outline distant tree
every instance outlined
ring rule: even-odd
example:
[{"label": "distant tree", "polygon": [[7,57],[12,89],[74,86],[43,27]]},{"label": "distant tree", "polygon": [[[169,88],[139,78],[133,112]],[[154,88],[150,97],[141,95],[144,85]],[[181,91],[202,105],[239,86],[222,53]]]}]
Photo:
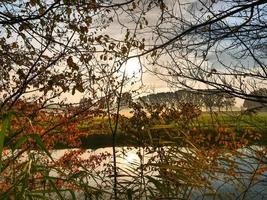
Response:
[{"label": "distant tree", "polygon": [[227,94],[225,94],[224,102],[224,106],[226,110],[227,111],[233,107],[236,103],[235,97],[231,95]]},{"label": "distant tree", "polygon": [[188,103],[194,105],[201,107],[203,105],[203,101],[201,97],[201,94],[198,93],[193,91],[181,90],[177,90],[179,91],[171,92],[164,92],[153,94],[148,95],[146,96],[140,97],[140,100],[149,104],[158,104],[162,105],[180,107],[180,106]]},{"label": "distant tree", "polygon": [[[267,88],[261,88],[257,90],[255,90],[249,94],[252,96],[255,96],[256,100],[254,101],[249,100],[245,100],[243,106],[244,107],[248,110],[254,110],[263,111],[267,111],[267,103],[261,103],[260,99],[265,97],[266,99],[267,93]],[[258,99],[260,100],[257,100]]]},{"label": "distant tree", "polygon": [[151,104],[164,104],[168,105],[172,104],[175,97],[174,93],[170,92],[159,92],[161,93],[151,94],[150,94],[146,96],[140,97],[140,100],[146,103]]},{"label": "distant tree", "polygon": [[185,104],[189,103],[189,104],[201,107],[203,106],[203,99],[201,98],[201,94],[197,92],[188,90],[179,90],[175,92],[175,96],[176,98],[177,104]]},{"label": "distant tree", "polygon": [[202,96],[204,106],[205,106],[207,110],[211,111],[215,108],[219,111],[221,111],[222,108],[224,108],[227,110],[233,106],[235,105],[235,100],[234,96],[228,94],[223,92],[221,92],[218,90],[208,90],[204,92]]},{"label": "distant tree", "polygon": [[212,111],[215,108],[220,111],[223,107],[226,110],[228,110],[233,106],[235,105],[235,97],[226,93],[224,93],[218,90],[202,90],[198,91],[184,90],[177,90],[179,91],[171,92],[163,92],[140,97],[140,101],[143,102],[150,104],[154,104],[165,105],[169,106],[180,107],[186,104],[188,104],[200,107],[200,108],[204,107],[208,110]]},{"label": "distant tree", "polygon": [[84,98],[81,99],[79,103],[80,108],[87,108],[92,106],[92,99],[84,97]]},{"label": "distant tree", "polygon": [[216,104],[214,98],[211,98],[214,96],[210,94],[206,94],[202,96],[203,100],[203,103],[207,111],[208,110],[211,112],[215,106]]},{"label": "distant tree", "polygon": [[125,93],[122,93],[120,101],[120,106],[123,107],[129,107],[131,100],[132,102],[132,97],[131,93],[127,92],[123,92]]}]

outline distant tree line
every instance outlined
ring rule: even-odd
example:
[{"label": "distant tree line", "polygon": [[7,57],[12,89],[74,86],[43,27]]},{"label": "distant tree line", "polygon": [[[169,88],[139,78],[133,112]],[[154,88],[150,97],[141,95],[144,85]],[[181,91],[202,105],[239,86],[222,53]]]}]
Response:
[{"label": "distant tree line", "polygon": [[146,96],[140,97],[139,100],[141,102],[151,104],[164,104],[168,106],[180,107],[180,106],[185,104],[188,103],[205,109],[211,111],[215,109],[219,111],[223,109],[225,110],[229,110],[235,105],[236,101],[235,102],[235,97],[227,93],[222,92],[218,90],[201,90],[197,91],[183,90],[177,90],[179,91],[171,92],[163,92],[154,94],[150,94]]}]

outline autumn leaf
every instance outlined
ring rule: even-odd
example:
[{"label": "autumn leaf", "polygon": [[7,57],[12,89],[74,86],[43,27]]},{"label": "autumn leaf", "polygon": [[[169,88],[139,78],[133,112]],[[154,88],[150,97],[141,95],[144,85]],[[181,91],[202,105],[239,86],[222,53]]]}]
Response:
[{"label": "autumn leaf", "polygon": [[154,50],[151,55],[151,57],[152,57],[156,56],[157,52],[158,51]]},{"label": "autumn leaf", "polygon": [[139,48],[140,50],[144,50],[145,45],[142,41],[142,43],[140,43]]},{"label": "autumn leaf", "polygon": [[80,92],[83,93],[84,91],[83,85],[79,83],[79,84],[76,85],[76,89]]},{"label": "autumn leaf", "polygon": [[78,72],[79,68],[76,63],[75,64],[71,56],[67,59],[67,63],[70,68],[74,70],[77,70]]},{"label": "autumn leaf", "polygon": [[126,54],[128,49],[126,48],[128,47],[123,46],[121,49],[123,55],[125,55]]},{"label": "autumn leaf", "polygon": [[25,23],[22,23],[19,27],[19,31],[22,31],[27,29],[28,27],[29,26]]}]

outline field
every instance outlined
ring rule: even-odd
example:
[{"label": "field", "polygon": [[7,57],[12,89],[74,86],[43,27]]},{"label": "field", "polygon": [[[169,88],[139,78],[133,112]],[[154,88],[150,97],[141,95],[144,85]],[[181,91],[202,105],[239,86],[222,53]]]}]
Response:
[{"label": "field", "polygon": [[266,129],[267,127],[267,112],[261,112],[251,115],[241,114],[243,113],[237,112],[224,112],[217,114],[204,113],[196,120],[201,124],[211,126],[215,123],[216,124],[220,124],[224,125],[228,127],[238,127],[242,128],[249,127],[255,128],[260,130],[262,129]]},{"label": "field", "polygon": [[[216,134],[216,128],[221,127],[226,128],[240,135],[246,132],[250,132],[260,134],[261,138],[258,140],[253,141],[253,144],[267,145],[267,112],[263,112],[257,113],[253,115],[245,115],[239,112],[231,112],[211,113],[204,112],[198,117],[189,123],[187,127],[189,131],[196,131],[206,136]],[[172,136],[175,135],[175,131],[178,131],[180,124],[179,122],[171,122],[167,124],[161,121],[158,121],[158,124],[153,124],[146,127],[142,130],[131,130],[133,134],[126,133],[120,125],[117,133],[117,137],[116,146],[138,146],[139,142],[138,141],[142,135],[143,139],[147,143],[151,142],[152,139],[155,145],[155,141],[159,146],[159,140],[170,140],[170,132],[172,132]],[[88,148],[112,147],[112,135],[110,130],[109,123],[107,118],[96,118],[91,121],[83,124],[80,128],[86,127],[86,129],[90,131],[86,137],[82,139],[82,146]],[[125,121],[129,121],[132,117],[128,115],[127,118],[122,119]]]}]

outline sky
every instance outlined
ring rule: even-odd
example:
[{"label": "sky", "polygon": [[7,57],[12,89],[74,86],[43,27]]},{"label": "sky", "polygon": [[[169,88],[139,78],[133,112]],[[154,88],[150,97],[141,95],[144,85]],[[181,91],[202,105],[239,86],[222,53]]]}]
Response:
[{"label": "sky", "polygon": [[[142,65],[140,64],[138,59],[134,58],[129,60],[123,65],[121,69],[121,74],[125,69],[126,76],[130,78],[136,82],[132,87],[131,83],[124,88],[125,92],[129,89],[134,89],[138,88],[142,85],[143,86],[141,91],[145,94],[155,92],[153,93],[168,91],[173,91],[176,89],[169,86],[169,84],[151,73],[144,67],[150,68],[148,69],[153,70],[153,67],[145,61],[145,55],[144,58],[141,58],[142,62]],[[131,23],[132,18],[122,13],[118,10],[118,15],[120,19],[120,23],[116,20],[116,16],[114,16],[114,21],[108,28],[101,32],[103,34],[107,34],[113,38],[122,40],[126,33],[126,28],[133,29],[136,23]],[[138,35],[139,39],[144,38],[148,44],[145,48],[147,49],[152,48],[148,46],[157,42],[150,40],[153,36],[150,27],[155,27],[161,15],[161,12],[159,8],[155,8],[144,16],[148,22],[148,27],[146,28],[140,29]],[[173,9],[173,16],[181,16],[179,5],[178,7],[178,2],[183,3],[189,3],[196,2],[191,5],[191,9],[193,6],[195,10],[201,9],[199,2],[194,0],[168,0],[166,5]],[[77,92],[75,96],[67,94],[65,96],[70,101],[74,101],[78,102],[82,95]],[[175,27],[170,24],[166,24],[166,31],[170,25],[171,28],[169,34],[167,31],[166,36],[169,38],[175,36]],[[212,53],[208,55],[211,64],[216,63],[216,57]],[[137,50],[130,53],[130,56],[141,53]],[[250,62],[249,58],[248,60],[242,60],[245,64]],[[182,10],[188,6],[189,4],[180,9]],[[133,18],[138,20],[138,15]],[[223,59],[226,57],[222,55],[222,59],[227,60],[229,59]],[[207,0],[208,3],[212,1]],[[117,1],[121,3],[121,0]],[[187,17],[185,14],[183,17]],[[142,70],[142,73],[139,71]],[[120,27],[124,26],[124,28]],[[149,2],[149,0],[146,1]]]},{"label": "sky", "polygon": [[[176,90],[166,82],[146,70],[144,66],[141,66],[137,58],[132,59],[128,60],[126,64],[122,66],[121,73],[125,70],[127,78],[129,77],[136,82],[133,86],[129,85],[124,88],[124,91],[127,91],[129,89],[134,89],[139,88],[141,84],[143,86],[141,91],[143,94],[170,91]],[[121,28],[121,24],[128,27],[129,29],[133,28],[134,24],[129,23],[130,18],[122,15],[119,15],[120,19],[120,25],[114,18],[114,22],[104,31],[104,35],[106,33],[113,38],[119,39],[123,38],[126,32],[126,28]],[[151,26],[155,26],[160,15],[161,14],[159,9],[155,9],[146,15],[145,16]],[[174,14],[178,16],[180,15],[179,9],[177,1],[166,1],[170,4],[174,3]],[[153,36],[151,32],[147,29],[141,34],[145,39],[149,40]],[[216,57],[212,53],[208,55],[209,61],[212,64],[216,63]],[[195,10],[201,9],[201,6],[196,2],[192,4]],[[147,64],[143,59],[141,63],[151,70],[153,70],[153,67]],[[237,103],[238,106],[242,105],[242,101],[238,100]],[[78,97],[69,97],[67,98],[75,100]],[[138,52],[132,52],[132,55],[140,53]],[[140,69],[142,69],[142,74],[140,73]],[[190,1],[186,1],[182,1],[187,3]],[[188,6],[184,6],[185,9]],[[119,14],[121,13],[118,11]],[[248,61],[243,61],[246,62]]]}]

